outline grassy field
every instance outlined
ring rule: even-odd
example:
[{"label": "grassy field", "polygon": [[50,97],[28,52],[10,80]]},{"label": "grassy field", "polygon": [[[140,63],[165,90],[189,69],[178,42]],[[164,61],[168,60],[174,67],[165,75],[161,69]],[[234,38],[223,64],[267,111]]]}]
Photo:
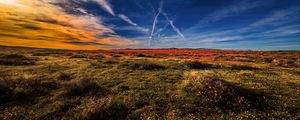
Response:
[{"label": "grassy field", "polygon": [[156,120],[165,119],[169,120],[214,119],[300,119],[300,64],[299,51],[250,51],[216,50],[163,49],[155,50],[128,50],[84,51],[53,50],[6,48],[1,48],[0,53],[0,119],[6,120],[21,119],[117,119],[145,119]]}]

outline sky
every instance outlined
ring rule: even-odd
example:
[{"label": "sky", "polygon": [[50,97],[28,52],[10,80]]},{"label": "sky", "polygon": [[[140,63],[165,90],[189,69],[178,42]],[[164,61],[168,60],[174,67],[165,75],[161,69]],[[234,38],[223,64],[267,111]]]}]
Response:
[{"label": "sky", "polygon": [[0,0],[0,45],[63,49],[82,50],[109,49],[116,48],[203,48],[226,49],[277,50],[300,50],[300,0],[192,0]]}]

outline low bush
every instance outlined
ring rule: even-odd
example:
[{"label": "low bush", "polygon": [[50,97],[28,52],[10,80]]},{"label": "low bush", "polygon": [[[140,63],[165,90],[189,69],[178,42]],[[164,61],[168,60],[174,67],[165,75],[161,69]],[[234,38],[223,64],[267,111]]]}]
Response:
[{"label": "low bush", "polygon": [[35,59],[29,58],[23,55],[19,54],[9,54],[7,55],[1,55],[0,58],[0,65],[9,65],[13,66],[24,65],[34,65],[36,61]]},{"label": "low bush", "polygon": [[259,70],[259,68],[249,66],[243,65],[232,65],[230,68],[230,69],[235,70]]},{"label": "low bush", "polygon": [[22,77],[21,76],[16,79],[14,79],[10,76],[9,75],[6,77],[0,77],[0,103],[4,103],[9,102],[20,99],[23,100],[30,97],[34,97],[44,95],[48,93],[50,89],[54,89],[58,87],[57,86],[55,82],[52,82],[42,81],[43,78],[39,76],[34,77],[30,78],[26,78],[26,79]]},{"label": "low bush", "polygon": [[194,94],[203,100],[204,100],[213,106],[216,106],[224,110],[229,110],[238,111],[252,109],[260,109],[258,110],[264,109],[267,107],[266,100],[266,96],[260,92],[235,86],[213,75],[208,75],[201,78],[204,80],[195,79],[191,80],[189,84],[184,88],[187,93],[191,93]]},{"label": "low bush", "polygon": [[97,85],[97,83],[91,80],[87,79],[82,79],[78,80],[75,80],[67,82],[64,84],[63,85],[64,91],[64,95],[68,97],[72,97],[88,95],[92,95],[103,96],[107,95],[111,93],[111,91],[107,88]]},{"label": "low bush", "polygon": [[121,67],[125,67],[131,69],[147,70],[158,70],[165,69],[166,67],[162,65],[146,61],[138,61],[134,62],[125,62],[120,65]]},{"label": "low bush", "polygon": [[91,119],[106,119],[108,118],[112,120],[117,120],[126,119],[126,118],[129,113],[129,109],[127,105],[121,100],[115,99],[116,100],[112,100],[109,106],[103,109],[98,109],[98,111],[93,114],[90,118]]},{"label": "low bush", "polygon": [[146,57],[146,55],[142,54],[141,52],[140,54],[136,54],[137,57]]},{"label": "low bush", "polygon": [[83,54],[74,54],[76,55],[71,55],[70,58],[88,58],[88,56]]},{"label": "low bush", "polygon": [[51,53],[43,52],[36,52],[31,54],[33,55],[31,56],[47,56],[51,55]]},{"label": "low bush", "polygon": [[185,62],[184,65],[186,67],[189,69],[206,69],[213,68],[215,67],[211,64],[201,62],[197,61],[187,61],[189,62]]},{"label": "low bush", "polygon": [[72,78],[72,76],[63,72],[58,72],[56,75],[56,79],[59,80],[71,80]]}]

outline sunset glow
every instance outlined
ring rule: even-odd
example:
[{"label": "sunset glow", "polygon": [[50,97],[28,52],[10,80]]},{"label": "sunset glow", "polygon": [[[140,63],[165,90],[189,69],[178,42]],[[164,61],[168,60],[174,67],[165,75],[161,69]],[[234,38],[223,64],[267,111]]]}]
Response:
[{"label": "sunset glow", "polygon": [[237,1],[201,1],[193,0],[189,1],[177,0],[157,0],[153,1],[145,0],[130,0],[126,1],[118,0],[35,0],[0,0],[0,45],[9,46],[18,46],[44,48],[77,49],[91,50],[96,49],[123,48],[205,48],[238,49],[280,50],[292,50],[299,49],[300,19],[300,12],[299,1],[291,0],[284,2],[278,0],[256,1],[245,0]]}]

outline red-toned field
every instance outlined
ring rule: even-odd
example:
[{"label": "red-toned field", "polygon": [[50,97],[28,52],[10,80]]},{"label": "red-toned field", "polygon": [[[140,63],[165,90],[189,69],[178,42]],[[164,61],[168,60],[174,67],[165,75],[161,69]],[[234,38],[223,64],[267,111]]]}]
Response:
[{"label": "red-toned field", "polygon": [[[115,50],[110,50],[110,52],[115,53],[124,53],[128,55],[130,57],[150,57],[159,58],[178,59],[195,59],[208,60],[212,60],[214,57],[216,52],[214,50],[202,49],[117,49]],[[142,55],[144,54],[145,56]]]}]

